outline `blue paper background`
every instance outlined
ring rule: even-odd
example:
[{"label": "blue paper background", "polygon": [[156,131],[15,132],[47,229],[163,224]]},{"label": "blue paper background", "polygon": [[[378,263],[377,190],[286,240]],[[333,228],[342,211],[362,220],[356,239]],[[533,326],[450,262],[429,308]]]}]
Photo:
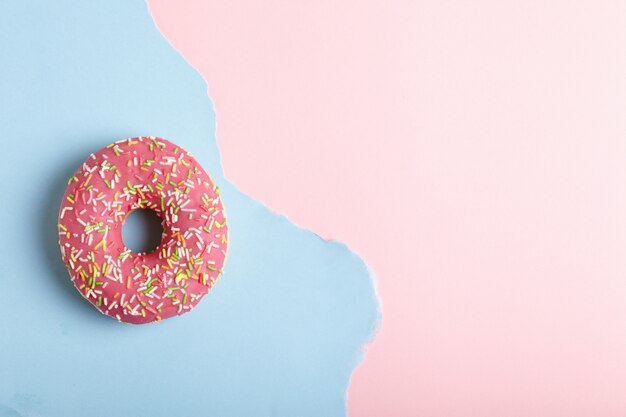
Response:
[{"label": "blue paper background", "polygon": [[[224,179],[215,138],[215,115],[203,80],[158,33],[143,2],[135,0],[1,0],[0,5],[0,71],[1,213],[3,237],[0,242],[0,416],[256,416],[344,416],[345,393],[350,375],[360,358],[360,346],[369,339],[378,317],[376,300],[368,270],[362,261],[341,244],[327,242],[274,214],[237,190]],[[117,139],[140,135],[158,135],[172,140],[194,153],[220,186],[229,218],[231,245],[225,273],[213,290],[192,313],[156,324],[140,326],[124,325],[100,314],[76,292],[61,261],[57,242],[56,221],[60,200],[70,175],[90,153]]]}]

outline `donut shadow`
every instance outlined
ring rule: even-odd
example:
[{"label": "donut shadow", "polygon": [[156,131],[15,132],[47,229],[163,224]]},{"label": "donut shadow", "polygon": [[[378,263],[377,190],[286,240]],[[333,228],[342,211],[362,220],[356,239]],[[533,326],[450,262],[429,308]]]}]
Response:
[{"label": "donut shadow", "polygon": [[87,157],[89,152],[85,154],[78,152],[76,157],[68,157],[62,168],[50,175],[47,179],[47,193],[42,205],[42,212],[40,218],[41,223],[39,230],[43,230],[43,236],[39,235],[35,237],[39,244],[49,269],[59,291],[63,296],[67,296],[68,305],[82,310],[77,314],[87,314],[91,317],[101,317],[102,315],[86,300],[77,291],[62,260],[59,246],[58,231],[58,214],[61,201],[67,185],[67,181]]}]

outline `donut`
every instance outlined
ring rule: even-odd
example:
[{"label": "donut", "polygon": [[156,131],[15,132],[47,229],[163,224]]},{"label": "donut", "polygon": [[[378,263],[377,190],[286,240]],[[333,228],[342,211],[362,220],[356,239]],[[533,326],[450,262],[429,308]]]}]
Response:
[{"label": "donut", "polygon": [[[228,240],[228,228],[219,189],[193,156],[181,147],[159,137],[136,137],[115,142],[90,155],[69,180],[59,211],[58,221],[59,243],[62,257],[74,285],[81,295],[103,313],[125,323],[140,324],[158,321],[191,311],[209,291],[221,275],[227,254]],[[163,230],[161,244],[151,253],[135,253],[125,246],[122,236],[122,226],[128,214],[139,209],[151,209],[161,217]]]}]

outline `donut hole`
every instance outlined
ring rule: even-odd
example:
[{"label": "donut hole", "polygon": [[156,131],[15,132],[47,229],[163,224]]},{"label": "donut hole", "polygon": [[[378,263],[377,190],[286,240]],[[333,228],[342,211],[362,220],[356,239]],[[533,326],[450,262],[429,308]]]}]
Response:
[{"label": "donut hole", "polygon": [[132,251],[139,254],[153,252],[161,243],[163,232],[162,219],[155,211],[148,209],[138,209],[131,212],[126,218],[122,227],[122,236],[125,246]]}]

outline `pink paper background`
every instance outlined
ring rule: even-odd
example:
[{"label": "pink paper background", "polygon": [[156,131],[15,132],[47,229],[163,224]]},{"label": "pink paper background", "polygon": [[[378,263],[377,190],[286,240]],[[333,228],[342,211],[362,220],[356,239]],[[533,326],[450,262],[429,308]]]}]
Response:
[{"label": "pink paper background", "polygon": [[268,0],[186,1],[148,0],[157,24],[167,37],[206,78],[217,113],[217,133],[227,177],[247,193],[322,236],[344,241],[367,261],[378,278],[378,290],[383,302],[383,325],[350,383],[348,407],[352,417],[401,416],[622,416],[626,414],[626,58],[626,3],[615,1],[509,1],[321,0],[313,2]]}]

